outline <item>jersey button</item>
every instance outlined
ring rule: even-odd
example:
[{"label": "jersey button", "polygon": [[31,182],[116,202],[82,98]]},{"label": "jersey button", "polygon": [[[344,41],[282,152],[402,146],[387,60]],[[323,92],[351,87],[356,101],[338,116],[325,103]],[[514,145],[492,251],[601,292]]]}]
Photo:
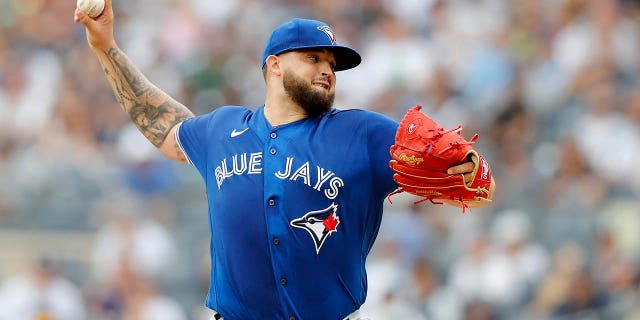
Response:
[{"label": "jersey button", "polygon": [[272,138],[273,139],[277,138],[277,133],[273,132],[270,134],[271,139]]},{"label": "jersey button", "polygon": [[275,200],[273,199],[269,199],[268,203],[270,206],[274,206],[275,204]]},{"label": "jersey button", "polygon": [[287,286],[287,279],[285,278],[281,278],[280,281],[281,285],[285,286],[286,284]]},{"label": "jersey button", "polygon": [[276,154],[276,150],[277,149],[273,148],[271,149],[270,150],[270,154],[275,155]]},{"label": "jersey button", "polygon": [[280,239],[276,237],[273,239],[273,244],[277,246],[278,245],[280,244]]}]

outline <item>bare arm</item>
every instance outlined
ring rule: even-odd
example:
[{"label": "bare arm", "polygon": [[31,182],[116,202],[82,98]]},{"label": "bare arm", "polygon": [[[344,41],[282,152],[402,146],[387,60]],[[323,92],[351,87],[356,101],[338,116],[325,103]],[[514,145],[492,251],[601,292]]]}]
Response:
[{"label": "bare arm", "polygon": [[189,109],[175,100],[151,83],[123,52],[116,46],[113,34],[113,13],[110,0],[106,0],[104,12],[94,20],[82,12],[76,9],[75,20],[84,24],[86,28],[88,41],[99,61],[115,95],[122,108],[129,116],[141,133],[168,158],[179,161],[186,162],[186,158],[178,144],[175,137],[176,125],[188,118],[195,116]]},{"label": "bare arm", "polygon": [[186,119],[195,116],[188,108],[176,101],[151,83],[119,48],[114,47],[104,51],[96,53],[100,63],[119,103],[139,130],[151,143],[157,147],[169,158],[180,161],[185,162],[186,158],[175,140],[175,126]]}]

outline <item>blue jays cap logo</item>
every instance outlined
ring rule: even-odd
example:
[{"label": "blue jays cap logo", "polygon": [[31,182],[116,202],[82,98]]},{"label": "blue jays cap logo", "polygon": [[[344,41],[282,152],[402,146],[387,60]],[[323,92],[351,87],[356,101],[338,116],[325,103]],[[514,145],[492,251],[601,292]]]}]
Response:
[{"label": "blue jays cap logo", "polygon": [[317,255],[325,241],[332,233],[337,231],[337,227],[340,222],[339,218],[336,214],[338,205],[333,202],[330,206],[324,209],[315,211],[310,211],[300,218],[291,221],[289,225],[306,230],[311,236],[314,242]]},{"label": "blue jays cap logo", "polygon": [[266,67],[266,60],[271,55],[278,55],[292,50],[321,49],[331,50],[334,54],[336,61],[335,71],[340,71],[350,69],[360,64],[361,58],[359,54],[353,49],[349,47],[338,45],[336,35],[330,26],[323,22],[315,20],[295,18],[274,29],[266,44],[262,57],[262,68]]},{"label": "blue jays cap logo", "polygon": [[330,40],[332,45],[335,45],[337,40],[336,41],[336,37],[332,30],[329,26],[318,26],[317,29],[323,32],[328,36]]}]

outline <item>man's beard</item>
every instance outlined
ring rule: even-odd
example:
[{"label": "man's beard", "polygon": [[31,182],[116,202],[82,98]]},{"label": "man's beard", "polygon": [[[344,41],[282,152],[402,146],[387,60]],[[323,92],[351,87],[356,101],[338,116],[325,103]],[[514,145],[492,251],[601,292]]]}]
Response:
[{"label": "man's beard", "polygon": [[333,93],[327,95],[314,89],[310,84],[306,82],[301,78],[297,76],[291,71],[288,70],[283,73],[283,84],[286,94],[296,103],[303,108],[309,117],[314,118],[319,116],[329,111],[332,107],[335,94]]}]

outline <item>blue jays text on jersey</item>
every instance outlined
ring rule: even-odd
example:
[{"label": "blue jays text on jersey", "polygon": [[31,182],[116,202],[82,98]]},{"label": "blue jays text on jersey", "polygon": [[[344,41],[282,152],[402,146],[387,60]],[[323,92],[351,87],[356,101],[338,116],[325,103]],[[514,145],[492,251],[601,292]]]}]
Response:
[{"label": "blue jays text on jersey", "polygon": [[334,110],[318,118],[309,118],[274,127],[267,122],[261,106],[255,112],[243,107],[225,106],[207,114],[186,120],[178,128],[176,137],[189,162],[195,166],[205,181],[209,211],[209,224],[211,231],[211,280],[206,305],[228,319],[341,319],[359,308],[365,300],[367,284],[365,262],[379,229],[385,195],[396,188],[388,163],[390,159],[389,147],[393,144],[397,123],[385,116],[364,110]]},{"label": "blue jays text on jersey", "polygon": [[[318,191],[323,191],[326,197],[330,199],[334,199],[338,196],[339,188],[345,185],[343,180],[331,171],[318,166],[312,170],[308,161],[292,170],[295,158],[287,156],[283,171],[277,171],[274,175],[277,179],[296,181],[300,181],[308,186]],[[246,153],[233,155],[230,160],[226,158],[221,161],[220,165],[215,168],[215,176],[218,187],[220,189],[225,179],[233,177],[234,175],[253,174],[262,174],[262,152],[248,154]],[[228,161],[232,163],[231,168],[227,165]]]}]

